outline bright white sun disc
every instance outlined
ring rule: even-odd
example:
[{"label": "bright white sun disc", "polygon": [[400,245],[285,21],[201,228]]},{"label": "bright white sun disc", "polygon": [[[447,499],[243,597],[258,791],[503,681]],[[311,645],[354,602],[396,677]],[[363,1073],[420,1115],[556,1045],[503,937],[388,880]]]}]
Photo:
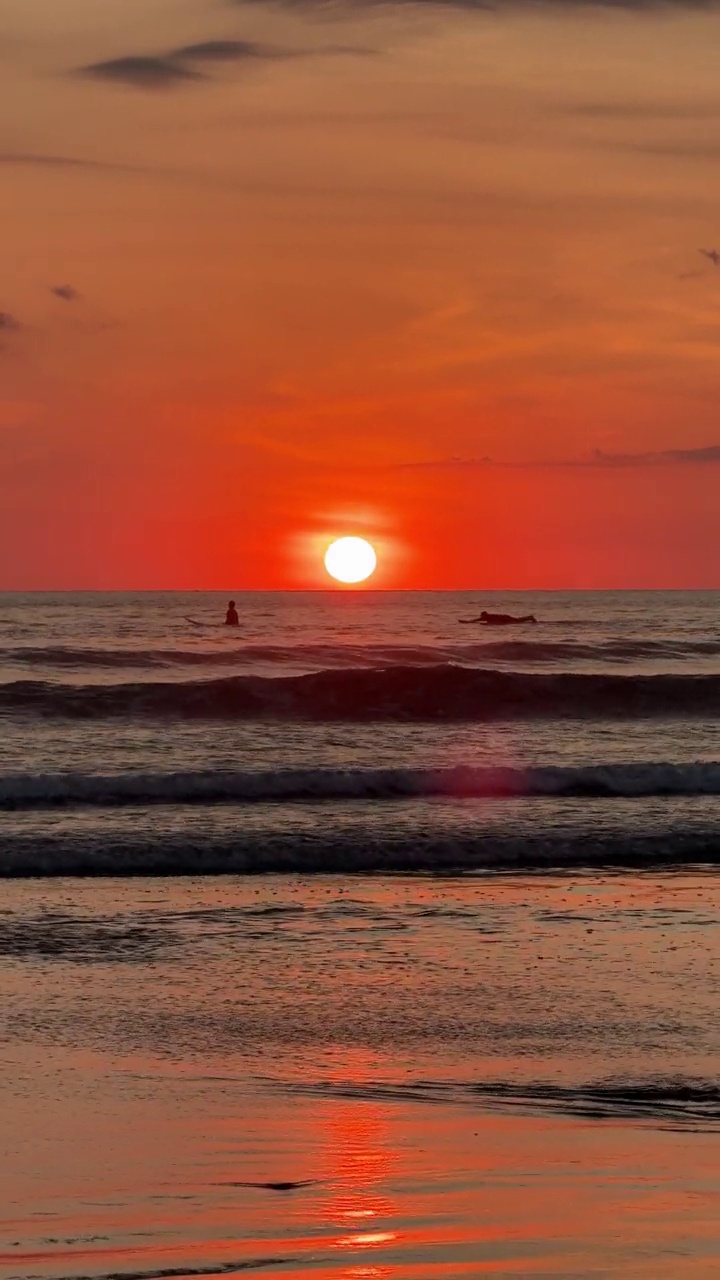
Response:
[{"label": "bright white sun disc", "polygon": [[371,544],[363,538],[349,536],[335,540],[327,549],[324,559],[325,567],[330,576],[341,582],[349,584],[361,582],[371,576],[377,566],[377,556]]}]

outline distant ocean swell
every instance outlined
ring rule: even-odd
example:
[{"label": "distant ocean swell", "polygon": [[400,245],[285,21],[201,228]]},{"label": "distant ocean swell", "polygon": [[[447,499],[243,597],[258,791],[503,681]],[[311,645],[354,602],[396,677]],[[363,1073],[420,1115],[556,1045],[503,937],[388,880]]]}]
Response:
[{"label": "distant ocean swell", "polygon": [[720,640],[653,639],[586,642],[512,639],[467,643],[405,645],[389,644],[307,644],[283,645],[231,643],[229,637],[222,637],[226,643],[208,649],[168,648],[101,648],[66,646],[27,646],[0,648],[0,664],[57,669],[170,669],[174,667],[217,666],[240,667],[244,664],[263,663],[269,665],[307,666],[337,668],[398,665],[435,666],[445,663],[485,663],[489,661],[542,663],[573,662],[631,662],[645,659],[678,661],[696,657],[720,656]]},{"label": "distant ocean swell", "polygon": [[703,830],[675,828],[671,831],[644,833],[594,832],[497,834],[476,829],[450,833],[420,829],[410,834],[391,830],[363,830],[334,821],[309,832],[237,828],[236,832],[182,831],[163,827],[135,813],[133,823],[122,829],[58,829],[51,833],[0,829],[0,878],[70,877],[154,877],[289,874],[363,875],[414,874],[441,876],[464,874],[564,872],[573,875],[597,869],[650,869],[720,865],[720,840],[716,821]]},{"label": "distant ocean swell", "polygon": [[703,717],[720,715],[720,676],[667,674],[637,675],[500,671],[444,664],[430,667],[400,665],[377,669],[324,670],[315,673],[274,678],[249,674],[209,680],[117,683],[109,685],[77,685],[40,681],[16,681],[0,686],[0,712],[62,718],[148,717],[220,720],[289,719],[328,721],[486,721],[496,719],[636,717]]},{"label": "distant ocean swell", "polygon": [[626,798],[673,796],[720,796],[720,762],[708,762],[692,764],[630,763],[576,767],[491,768],[471,766],[435,769],[356,769],[308,768],[264,771],[196,772],[93,776],[65,773],[53,775],[11,775],[0,778],[0,810],[19,811],[63,807],[121,808],[126,806],[236,804],[372,800],[376,801],[419,798],[506,798],[521,797]]}]

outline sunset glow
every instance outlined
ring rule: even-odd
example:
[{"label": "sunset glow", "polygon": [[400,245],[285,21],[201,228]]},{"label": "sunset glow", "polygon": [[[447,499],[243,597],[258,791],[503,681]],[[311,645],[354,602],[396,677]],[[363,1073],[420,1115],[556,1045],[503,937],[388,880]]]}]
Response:
[{"label": "sunset glow", "polygon": [[[284,550],[294,539],[356,527],[395,538],[408,558],[390,563],[378,542],[382,589],[708,587],[718,584],[720,441],[717,424],[720,170],[709,130],[720,108],[715,59],[720,13],[713,5],[558,5],[374,4],[333,5],[106,0],[99,23],[92,1],[5,0],[0,105],[12,125],[1,151],[5,259],[0,314],[0,588],[282,588],[325,584],[321,550],[299,567]],[[388,526],[336,522],[334,512],[381,511]]]}]

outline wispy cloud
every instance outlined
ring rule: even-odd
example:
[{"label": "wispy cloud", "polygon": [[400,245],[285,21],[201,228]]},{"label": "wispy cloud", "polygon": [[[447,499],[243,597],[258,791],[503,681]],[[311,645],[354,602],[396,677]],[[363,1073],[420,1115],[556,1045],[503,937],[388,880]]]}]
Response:
[{"label": "wispy cloud", "polygon": [[561,110],[563,114],[586,118],[631,121],[657,121],[674,120],[679,121],[708,120],[720,118],[720,101],[702,103],[655,101],[657,102],[617,101],[584,101],[571,104],[563,104]]},{"label": "wispy cloud", "polygon": [[9,312],[0,311],[0,355],[4,355],[9,350],[11,345],[4,339],[10,339],[21,327],[19,321]]},{"label": "wispy cloud", "polygon": [[393,470],[477,470],[500,469],[544,470],[556,468],[601,469],[684,465],[695,466],[720,464],[720,443],[699,448],[658,450],[632,453],[614,453],[597,449],[588,456],[508,461],[499,460],[487,455],[475,457],[452,456],[427,460],[413,460],[395,464]]},{"label": "wispy cloud", "polygon": [[129,169],[133,166],[118,165],[98,160],[39,153],[15,152],[0,152],[0,165],[50,167],[65,167],[109,170],[110,169]]},{"label": "wispy cloud", "polygon": [[700,465],[720,463],[720,444],[696,448],[660,450],[635,453],[607,453],[598,449],[593,455],[590,465],[601,467],[637,467],[675,464],[688,465]]},{"label": "wispy cloud", "polygon": [[216,39],[183,46],[157,55],[131,55],[92,64],[78,69],[76,73],[147,90],[173,89],[189,82],[207,79],[209,70],[213,65],[270,62],[321,56],[373,56],[377,51],[369,48],[334,44],[312,49],[302,48],[293,49],[246,40]]},{"label": "wispy cloud", "polygon": [[[538,0],[344,0],[333,4],[331,0],[280,0],[285,7],[299,9],[321,8],[329,12],[335,11],[340,17],[344,13],[356,13],[363,10],[414,9],[459,10],[481,14],[491,14],[521,9],[538,10]],[[720,5],[720,0],[541,0],[544,8],[550,11],[603,9],[611,12],[650,13],[672,9],[693,12],[715,11]],[[235,5],[244,6],[249,0],[231,0]],[[256,3],[277,3],[278,0],[255,0]]]},{"label": "wispy cloud", "polygon": [[693,160],[718,160],[720,156],[720,140],[681,140],[674,141],[656,140],[626,142],[612,141],[596,144],[605,148],[670,159]]},{"label": "wispy cloud", "polygon": [[412,460],[395,464],[393,469],[402,470],[454,470],[486,468],[504,464],[498,464],[491,456],[473,457],[449,456],[451,457],[425,460]]},{"label": "wispy cloud", "polygon": [[198,73],[184,66],[171,56],[157,56],[131,55],[89,65],[80,69],[80,74],[144,89],[166,89],[199,78]]},{"label": "wispy cloud", "polygon": [[51,293],[58,298],[66,302],[71,302],[76,301],[79,297],[77,290],[72,286],[68,284],[53,286],[51,289]]},{"label": "wispy cloud", "polygon": [[213,40],[180,47],[169,56],[174,61],[208,63],[240,62],[258,60],[268,60],[296,56],[293,52],[249,41],[237,40]]}]

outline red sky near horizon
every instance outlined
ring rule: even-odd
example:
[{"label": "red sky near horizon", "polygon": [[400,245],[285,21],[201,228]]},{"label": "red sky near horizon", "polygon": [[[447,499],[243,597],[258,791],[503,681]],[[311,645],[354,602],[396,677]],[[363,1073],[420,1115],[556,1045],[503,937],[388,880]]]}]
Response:
[{"label": "red sky near horizon", "polygon": [[0,288],[0,588],[269,588],[327,585],[319,548],[333,534],[362,534],[379,546],[378,588],[719,587],[720,501],[720,269],[697,250],[720,245],[718,10],[630,1],[621,12],[580,0],[545,6],[502,0],[493,12],[456,0],[325,5],[204,0],[6,0],[0,49],[2,270]]}]

